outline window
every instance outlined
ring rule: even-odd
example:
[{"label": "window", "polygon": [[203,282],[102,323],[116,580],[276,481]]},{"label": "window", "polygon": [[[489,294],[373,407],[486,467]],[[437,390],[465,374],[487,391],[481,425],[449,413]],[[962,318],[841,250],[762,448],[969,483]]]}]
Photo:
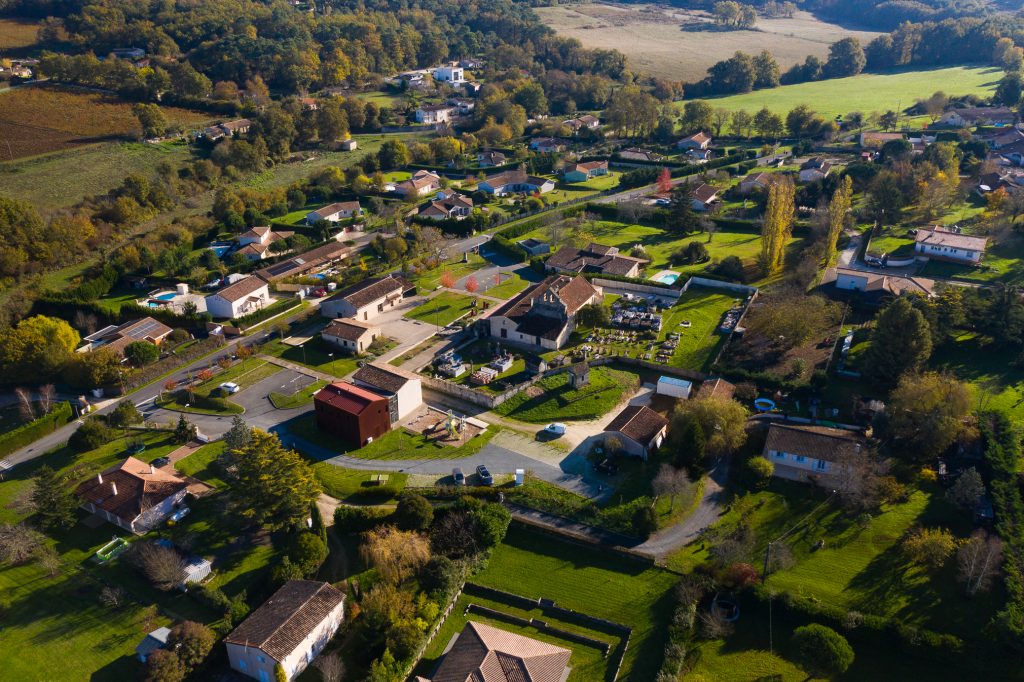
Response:
[{"label": "window", "polygon": [[817,460],[816,463],[816,469],[822,471],[826,470],[827,468],[827,462],[824,460]]},{"label": "window", "polygon": [[801,455],[795,455],[795,458],[794,456],[795,461],[799,463],[803,463],[805,461],[805,457]]},{"label": "window", "polygon": [[503,328],[500,331],[500,337],[503,338],[508,338],[508,333],[507,329]]},{"label": "window", "polygon": [[786,456],[784,452],[778,451],[774,451],[773,453],[776,458],[784,460]]}]

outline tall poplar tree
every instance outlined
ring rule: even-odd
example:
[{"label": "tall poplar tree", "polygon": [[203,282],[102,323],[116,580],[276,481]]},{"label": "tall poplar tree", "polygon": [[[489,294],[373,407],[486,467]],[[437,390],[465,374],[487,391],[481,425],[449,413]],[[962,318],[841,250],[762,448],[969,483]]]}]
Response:
[{"label": "tall poplar tree", "polygon": [[846,175],[833,195],[828,207],[829,230],[827,236],[826,259],[829,264],[834,257],[839,236],[847,224],[852,202],[852,179]]},{"label": "tall poplar tree", "polygon": [[773,274],[779,271],[783,264],[786,245],[792,233],[795,208],[795,185],[789,177],[782,177],[774,180],[768,187],[768,199],[763,220],[762,236],[761,265],[766,274]]}]

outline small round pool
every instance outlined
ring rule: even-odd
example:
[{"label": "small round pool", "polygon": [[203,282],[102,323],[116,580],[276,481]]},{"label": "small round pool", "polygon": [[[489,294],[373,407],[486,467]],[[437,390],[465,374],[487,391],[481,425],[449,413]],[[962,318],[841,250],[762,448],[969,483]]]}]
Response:
[{"label": "small round pool", "polygon": [[776,408],[776,404],[772,400],[765,398],[758,398],[753,401],[754,406],[758,411],[765,412],[770,412]]}]

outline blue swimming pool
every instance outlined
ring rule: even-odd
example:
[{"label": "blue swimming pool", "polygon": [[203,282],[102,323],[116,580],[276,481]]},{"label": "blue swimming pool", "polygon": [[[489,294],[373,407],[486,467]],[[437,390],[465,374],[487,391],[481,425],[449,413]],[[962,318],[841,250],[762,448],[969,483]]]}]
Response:
[{"label": "blue swimming pool", "polygon": [[651,279],[664,284],[670,285],[674,284],[680,275],[677,273],[669,273],[665,274],[662,274]]},{"label": "blue swimming pool", "polygon": [[229,244],[225,245],[210,245],[210,250],[214,251],[219,258],[223,258],[225,254],[229,252],[232,248],[232,245]]},{"label": "blue swimming pool", "polygon": [[156,300],[165,301],[173,300],[178,294],[172,292],[170,293],[165,293],[155,297]]}]

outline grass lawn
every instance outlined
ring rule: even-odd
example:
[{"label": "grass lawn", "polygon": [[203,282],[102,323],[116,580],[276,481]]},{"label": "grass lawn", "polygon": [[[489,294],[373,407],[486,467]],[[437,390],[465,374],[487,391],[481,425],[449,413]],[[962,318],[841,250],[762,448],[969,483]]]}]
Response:
[{"label": "grass lawn", "polygon": [[278,339],[262,347],[260,352],[298,364],[304,365],[311,368],[336,377],[342,377],[353,372],[357,369],[358,359],[323,341],[317,334],[301,347],[288,345]]},{"label": "grass lawn", "polygon": [[[706,234],[678,235],[657,227],[604,220],[599,220],[589,224],[589,230],[598,243],[617,247],[627,255],[633,245],[639,244],[643,246],[650,262],[645,271],[650,276],[663,269],[671,269],[681,273],[684,280],[689,276],[702,274],[708,269],[709,263],[671,265],[670,260],[671,254],[692,241],[705,243],[712,264],[728,256],[735,256],[741,259],[751,275],[756,276],[756,262],[761,250],[760,233],[732,228],[720,229],[714,233],[709,244]],[[547,241],[551,240],[551,228],[538,228],[520,239],[535,238]],[[788,253],[797,253],[802,242],[801,236],[791,239],[787,247]],[[567,241],[567,233],[562,242],[553,246],[555,251]]]},{"label": "grass lawn", "polygon": [[940,90],[952,96],[973,94],[988,98],[1003,73],[995,67],[965,67],[961,66],[889,73],[865,73],[858,76],[785,86],[743,94],[706,100],[714,107],[735,110],[744,109],[752,113],[764,107],[783,116],[800,104],[807,104],[827,118],[858,111],[865,113],[882,112],[912,105],[917,99],[924,98]]},{"label": "grass lawn", "polygon": [[594,195],[602,191],[612,189],[618,186],[620,173],[611,170],[608,174],[591,178],[583,182],[571,183],[559,181],[555,190],[550,191],[543,196],[544,201],[549,204],[557,203]]},{"label": "grass lawn", "polygon": [[547,535],[513,525],[502,545],[495,549],[486,568],[473,578],[474,582],[528,597],[552,599],[559,605],[611,620],[632,627],[633,632],[619,679],[631,681],[652,680],[660,664],[670,606],[667,594],[678,578],[670,573],[606,551],[565,542]]},{"label": "grass lawn", "polygon": [[276,409],[290,409],[300,407],[312,402],[314,394],[328,383],[324,381],[315,381],[312,384],[290,394],[286,394],[275,392],[269,393],[269,399]]},{"label": "grass lawn", "polygon": [[568,649],[572,652],[569,661],[571,672],[566,682],[590,682],[609,678],[611,672],[609,668],[610,660],[605,658],[600,649],[551,635],[532,627],[523,627],[476,612],[465,614],[468,605],[473,604],[493,609],[509,615],[521,618],[536,618],[554,627],[612,644],[612,655],[623,644],[623,638],[561,621],[537,609],[526,611],[501,602],[464,594],[460,597],[451,613],[430,643],[416,669],[418,674],[427,675],[431,674],[452,637],[462,631],[467,621],[479,622]]},{"label": "grass lawn", "polygon": [[[326,494],[348,503],[372,503],[383,504],[394,501],[405,486],[408,480],[408,474],[393,472],[381,472],[347,469],[325,462],[316,462],[314,466],[314,471]],[[373,481],[379,475],[387,476],[387,485],[377,486]]]},{"label": "grass lawn", "polygon": [[905,231],[900,231],[904,234],[885,234],[872,238],[868,249],[868,253],[879,256],[886,254],[898,258],[908,257],[913,254],[915,246],[915,238],[905,234]]},{"label": "grass lawn", "polygon": [[997,241],[991,240],[980,265],[973,266],[932,260],[926,264],[921,274],[926,277],[945,277],[962,280],[989,283],[1024,284],[1024,238],[1016,232],[1002,237]]},{"label": "grass lawn", "polygon": [[443,264],[431,270],[415,275],[413,281],[421,293],[429,293],[440,286],[440,279],[446,271],[452,275],[453,281],[457,281],[488,265],[487,261],[477,253],[469,253],[467,262],[463,262],[461,258],[455,262]]},{"label": "grass lawn", "polygon": [[524,279],[517,274],[512,273],[508,278],[503,278],[500,284],[489,288],[480,292],[494,298],[509,299],[525,290],[533,283]]},{"label": "grass lawn", "polygon": [[444,291],[404,315],[406,318],[437,325],[442,328],[467,315],[473,311],[478,300],[476,297],[449,291]]},{"label": "grass lawn", "polygon": [[495,413],[524,422],[539,424],[560,421],[594,420],[609,412],[621,401],[628,386],[636,383],[635,375],[605,367],[591,369],[589,384],[575,391],[568,386],[568,373],[563,372],[543,379],[530,388],[519,393],[494,409]]},{"label": "grass lawn", "polygon": [[330,452],[368,460],[394,460],[448,458],[464,457],[474,454],[490,440],[498,431],[498,427],[492,427],[458,448],[436,443],[419,434],[403,428],[395,428],[366,446],[357,448],[318,428],[313,413],[307,413],[289,422],[288,429],[293,435]]},{"label": "grass lawn", "polygon": [[1017,351],[997,347],[990,338],[973,332],[961,332],[953,342],[936,348],[930,362],[937,369],[948,371],[967,384],[974,396],[976,409],[998,409],[1007,411],[1015,420],[1024,419],[1024,372],[1016,367]]},{"label": "grass lawn", "polygon": [[217,458],[224,452],[226,445],[223,441],[216,441],[203,446],[187,457],[175,463],[175,469],[184,474],[196,478],[217,488],[225,488],[229,485],[221,478],[222,474],[216,463]]}]

